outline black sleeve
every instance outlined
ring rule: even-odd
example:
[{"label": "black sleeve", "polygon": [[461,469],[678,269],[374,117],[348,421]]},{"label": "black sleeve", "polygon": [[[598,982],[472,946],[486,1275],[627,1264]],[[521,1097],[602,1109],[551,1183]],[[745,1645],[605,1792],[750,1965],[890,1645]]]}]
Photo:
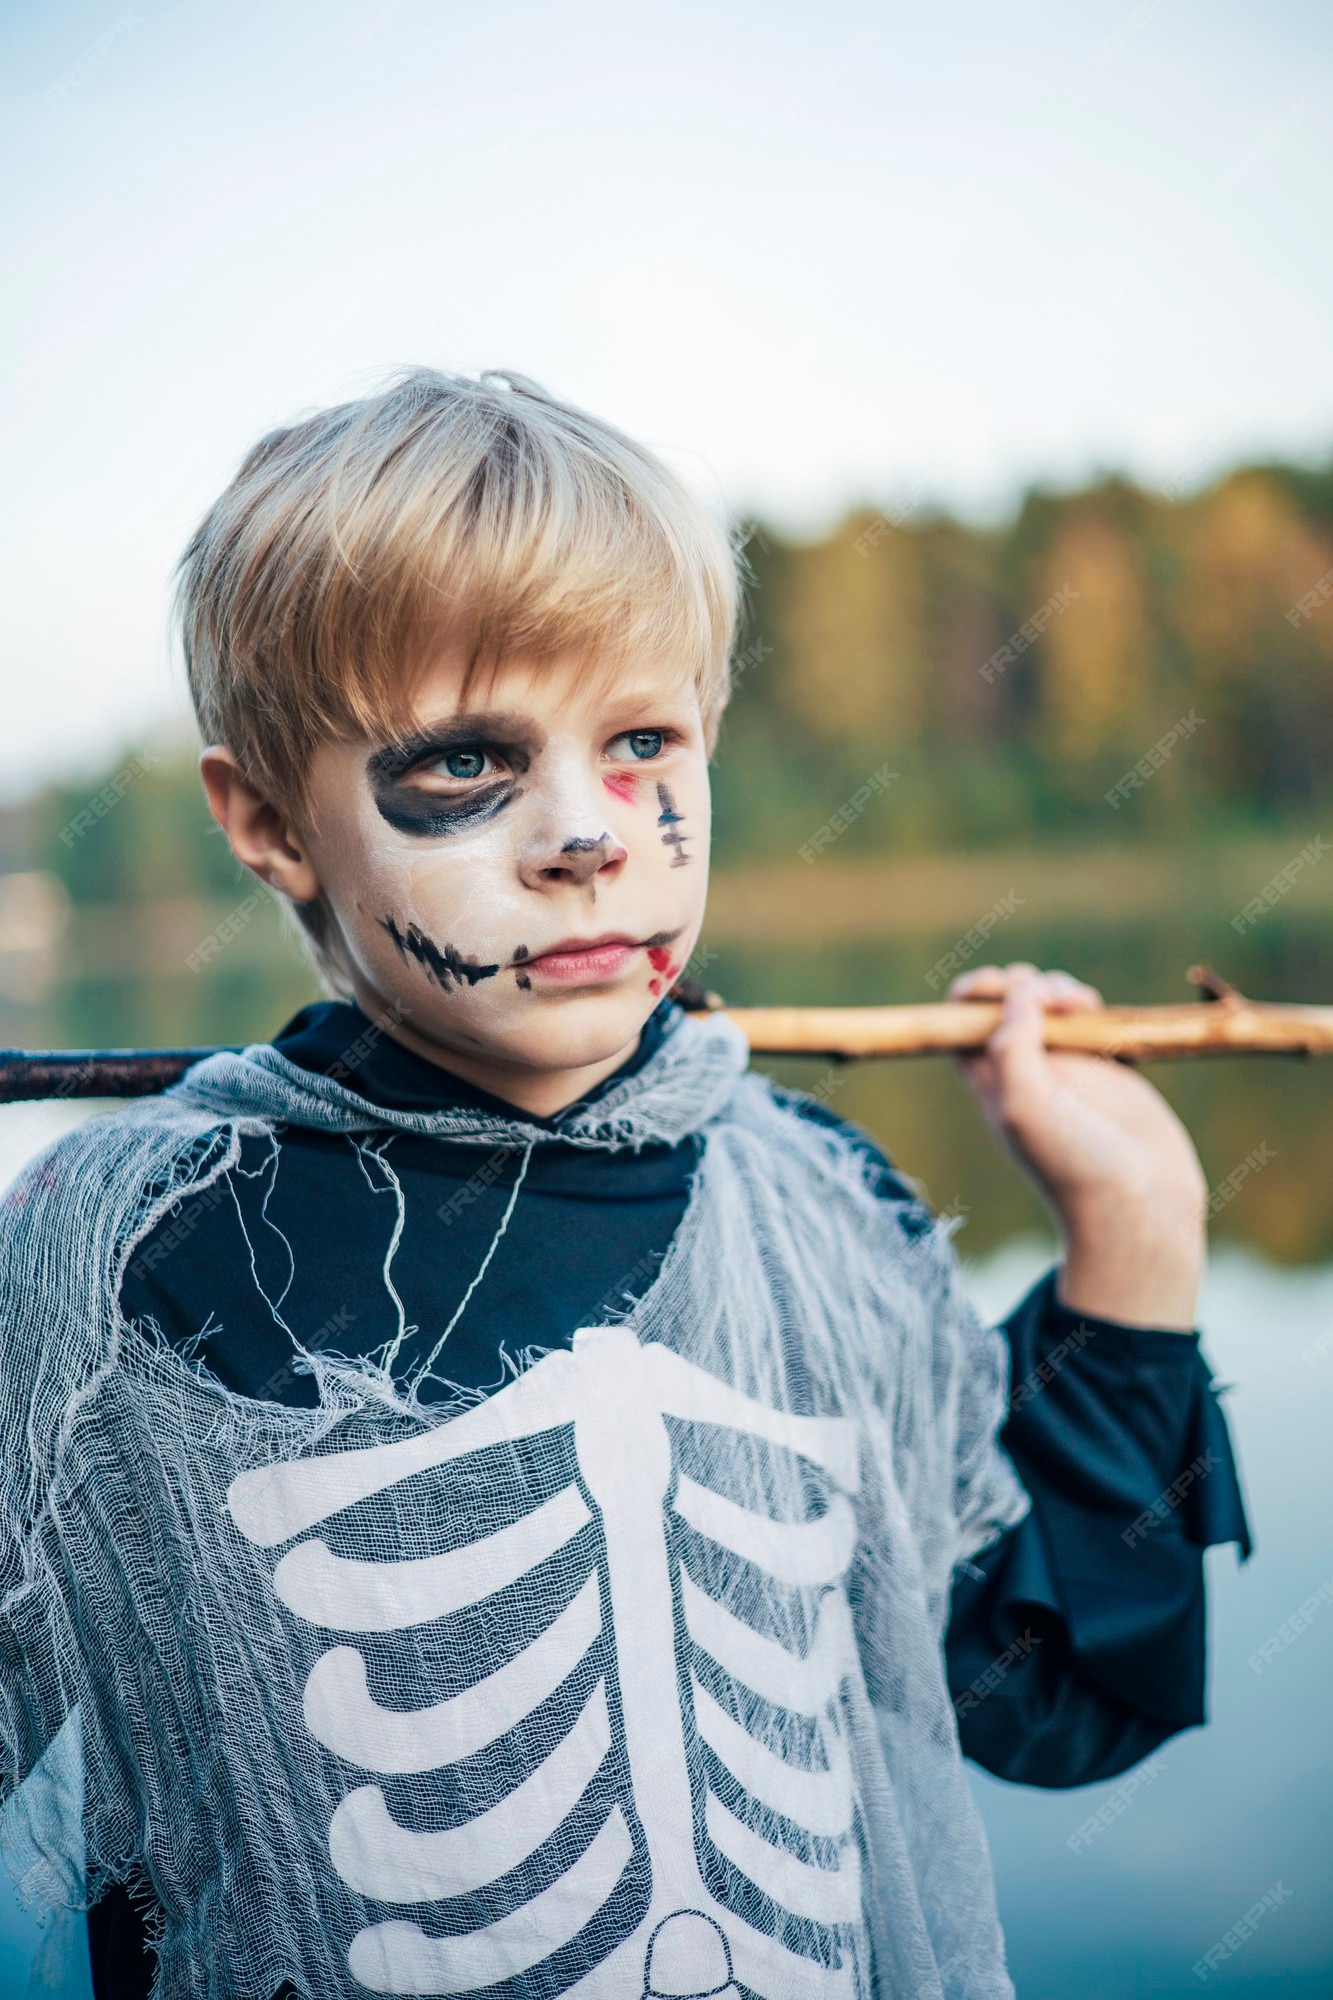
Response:
[{"label": "black sleeve", "polygon": [[1010,1414],[1000,1435],[1032,1500],[1031,1514],[961,1574],[955,1585],[945,1659],[964,1752],[999,1777],[1042,1787],[1091,1783],[1127,1768],[1173,1734],[1205,1721],[1204,1547],[1234,1540],[1248,1558],[1251,1541],[1226,1423],[1196,1334],[1138,1328],[1073,1312],[1058,1299],[1054,1269],[1037,1284],[1003,1324],[1012,1353]]},{"label": "black sleeve", "polygon": [[[947,1674],[964,1753],[1000,1778],[1039,1786],[1068,1788],[1122,1772],[1176,1732],[1205,1721],[1204,1547],[1235,1541],[1247,1559],[1251,1540],[1228,1430],[1196,1333],[1142,1328],[1074,1313],[1057,1298],[1057,1270],[1051,1270],[1002,1323],[1012,1355],[1010,1411],[1000,1436],[1032,1501],[1031,1513],[956,1578],[945,1649]],[[883,1198],[915,1205],[926,1227],[925,1206],[866,1131],[799,1092],[781,1093],[802,1116],[839,1130],[863,1154]]]}]

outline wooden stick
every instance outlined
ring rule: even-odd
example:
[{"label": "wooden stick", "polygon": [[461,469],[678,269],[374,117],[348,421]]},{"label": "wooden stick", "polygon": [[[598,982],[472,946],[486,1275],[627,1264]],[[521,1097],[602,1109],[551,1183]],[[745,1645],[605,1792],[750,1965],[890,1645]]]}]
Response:
[{"label": "wooden stick", "polygon": [[[1107,1006],[1092,1012],[1046,1016],[1044,1046],[1109,1056],[1126,1062],[1226,1054],[1279,1054],[1305,1056],[1333,1054],[1333,1008],[1252,1002],[1208,966],[1194,965],[1186,977],[1206,998],[1202,1002],[1151,1006]],[[683,980],[673,991],[691,1011],[724,1011],[743,1029],[753,1052],[848,1058],[936,1055],[962,1052],[983,1046],[1000,1018],[999,1002],[973,1000],[879,1007],[784,1007],[728,1008],[718,995]]]},{"label": "wooden stick", "polygon": [[[1243,1002],[1100,1008],[1094,1012],[1046,1016],[1044,1040],[1046,1047],[1098,1054],[1129,1062],[1227,1054],[1278,1054],[1306,1056],[1333,1054],[1333,1008]],[[755,1053],[816,1055],[837,1058],[924,1056],[960,1052],[982,1047],[1000,1018],[997,1002],[960,1001],[918,1006],[725,1008],[725,1013],[742,1029]]]},{"label": "wooden stick", "polygon": [[127,1097],[157,1094],[179,1079],[191,1065],[218,1051],[209,1047],[171,1050],[67,1050],[45,1051],[0,1050],[0,1103],[44,1099]]},{"label": "wooden stick", "polygon": [[[1209,999],[1176,1005],[1104,1007],[1091,1012],[1046,1016],[1045,1046],[1097,1054],[1129,1062],[1225,1054],[1333,1055],[1333,1007],[1251,1002],[1207,967],[1195,966],[1188,977]],[[693,1014],[722,1011],[743,1030],[753,1052],[847,1058],[939,1055],[980,1048],[996,1025],[1001,1011],[997,1002],[965,1001],[874,1007],[727,1007],[718,995],[682,979],[672,993]],[[40,1099],[137,1096],[160,1092],[215,1049],[50,1051],[0,1050],[0,1102]]]}]

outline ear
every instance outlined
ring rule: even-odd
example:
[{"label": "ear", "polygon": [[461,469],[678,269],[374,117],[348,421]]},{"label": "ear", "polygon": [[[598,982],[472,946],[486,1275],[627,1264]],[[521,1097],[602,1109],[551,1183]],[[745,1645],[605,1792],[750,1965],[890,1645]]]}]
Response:
[{"label": "ear", "polygon": [[294,902],[310,902],[320,896],[320,885],[304,841],[286,811],[254,790],[243,776],[234,753],[221,744],[204,749],[198,764],[211,812],[225,834],[237,861]]}]

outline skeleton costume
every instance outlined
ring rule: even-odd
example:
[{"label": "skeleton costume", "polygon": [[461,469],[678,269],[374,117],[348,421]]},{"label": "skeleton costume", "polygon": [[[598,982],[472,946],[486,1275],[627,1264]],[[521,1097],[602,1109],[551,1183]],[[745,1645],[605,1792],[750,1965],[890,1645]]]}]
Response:
[{"label": "skeleton costume", "polygon": [[[7,1199],[0,1393],[0,1743],[8,1792],[77,1716],[86,1782],[81,1824],[90,1894],[127,1878],[149,1897],[164,2000],[381,1993],[620,1996],[1008,1996],[985,1842],[965,1783],[941,1647],[954,1571],[1022,1520],[1028,1500],[998,1439],[1008,1392],[1008,1350],[967,1306],[945,1233],[903,1189],[895,1199],[864,1152],[749,1070],[739,1031],[665,1008],[646,1059],[552,1122],[464,1102],[431,1112],[375,1102],[263,1045],[205,1060],[165,1097],[90,1122],[35,1160]],[[345,1144],[392,1205],[374,1276],[394,1312],[377,1347],[349,1338],[361,1298],[302,1339],[265,1292],[289,1368],[250,1394],[116,1308],[135,1249],[222,1199],[243,1147],[292,1127]],[[622,1303],[558,1343],[515,1324],[499,1381],[457,1380],[449,1346],[545,1146],[630,1158],[691,1139],[697,1161],[683,1214],[650,1278],[626,1268]],[[438,1325],[410,1323],[393,1274],[405,1213],[385,1137],[396,1132],[476,1149],[478,1184],[505,1158],[505,1203],[496,1234],[456,1308]],[[35,1815],[28,1835],[56,1881],[70,1876],[57,1825]]]}]

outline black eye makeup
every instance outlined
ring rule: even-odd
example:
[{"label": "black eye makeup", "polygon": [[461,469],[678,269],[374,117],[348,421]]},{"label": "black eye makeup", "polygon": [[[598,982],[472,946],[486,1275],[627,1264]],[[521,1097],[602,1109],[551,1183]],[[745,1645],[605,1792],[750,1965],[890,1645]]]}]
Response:
[{"label": "black eye makeup", "polygon": [[[522,792],[515,778],[530,762],[530,753],[520,745],[494,743],[476,738],[476,724],[464,724],[384,747],[370,756],[365,771],[378,812],[397,831],[419,838],[438,838],[473,829],[494,817]],[[454,781],[469,788],[455,794],[408,782],[421,776]]]}]

